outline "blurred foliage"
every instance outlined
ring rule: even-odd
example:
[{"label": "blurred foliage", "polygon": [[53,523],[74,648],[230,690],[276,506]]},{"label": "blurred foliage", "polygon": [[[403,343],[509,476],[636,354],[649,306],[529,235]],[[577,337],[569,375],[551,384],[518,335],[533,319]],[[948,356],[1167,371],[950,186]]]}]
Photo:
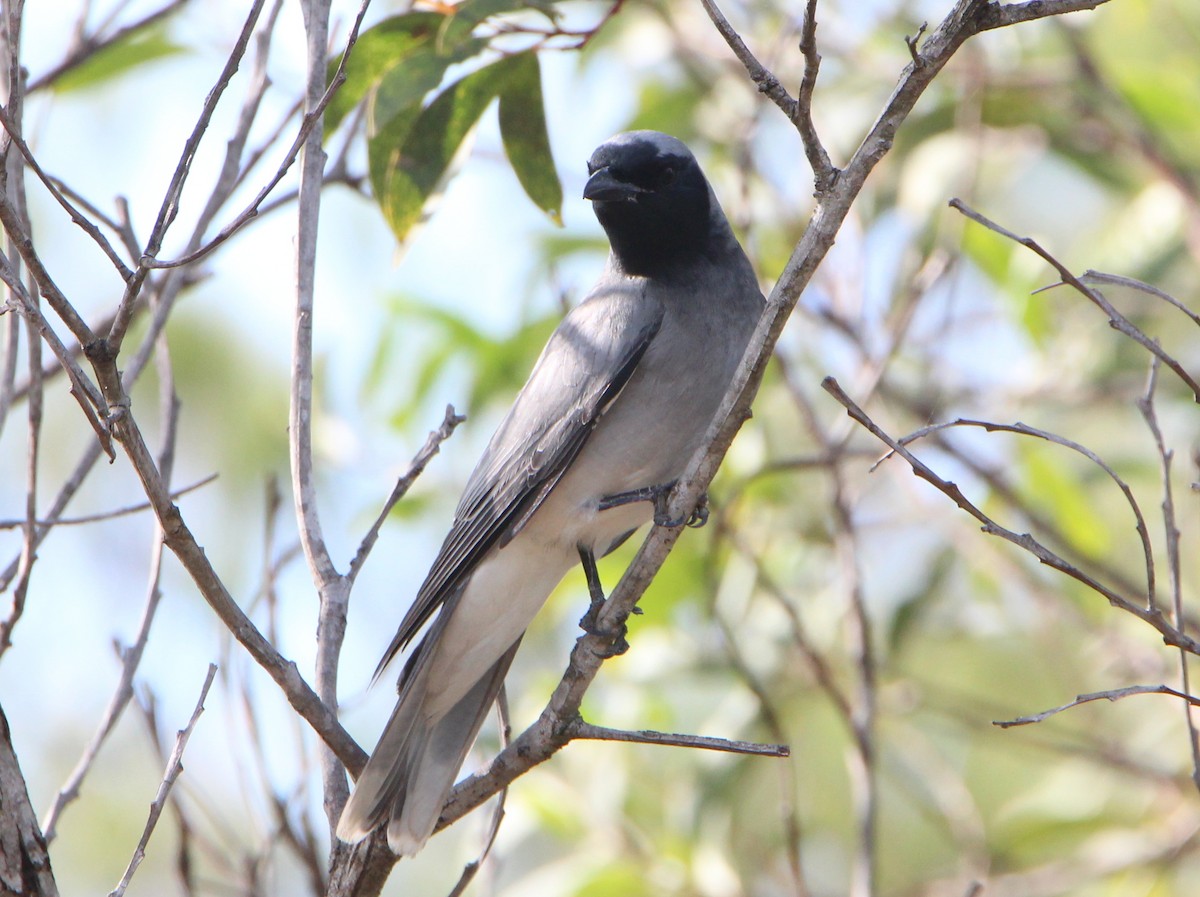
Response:
[{"label": "blurred foliage", "polygon": [[165,25],[153,24],[133,31],[88,55],[80,64],[62,73],[53,83],[53,90],[62,93],[88,88],[100,88],[123,76],[139,72],[149,63],[166,59],[185,52],[185,46],[172,40]]},{"label": "blurred foliage", "polygon": [[[505,893],[660,894],[963,895],[975,879],[992,895],[1189,894],[1200,811],[1190,772],[1188,733],[1177,707],[1158,697],[1080,707],[1031,727],[1001,730],[991,724],[1067,703],[1075,694],[1161,680],[1178,686],[1178,659],[1099,597],[993,539],[892,461],[869,473],[880,446],[851,431],[816,383],[832,372],[849,388],[872,369],[882,373],[867,405],[895,435],[959,415],[1032,424],[1086,444],[1131,484],[1154,533],[1161,596],[1165,587],[1160,458],[1134,404],[1146,388],[1147,353],[1113,333],[1100,313],[1068,288],[1033,295],[1054,273],[1019,247],[944,208],[952,195],[1020,233],[1029,233],[1076,270],[1093,267],[1148,280],[1189,301],[1197,289],[1198,163],[1190,94],[1200,82],[1200,11],[1194,5],[1125,3],[1082,17],[1003,32],[969,44],[899,133],[893,154],[869,185],[841,248],[825,264],[779,348],[780,360],[713,489],[716,516],[707,530],[683,538],[631,627],[631,654],[609,665],[585,707],[595,721],[791,743],[793,760],[734,759],[643,748],[575,746],[515,787],[509,799],[535,816],[508,847],[516,855],[548,836],[537,871],[503,877]],[[810,208],[803,178],[791,182],[778,165],[796,165],[800,150],[690,6],[664,3],[624,10],[584,57],[586,66],[620,65],[653,39],[663,48],[654,65],[637,71],[638,100],[628,126],[664,128],[696,145],[732,219],[743,227],[766,283],[778,271]],[[1006,526],[1033,532],[1104,581],[1143,590],[1144,562],[1124,497],[1101,471],[1066,449],[1019,436],[952,431],[913,448]],[[838,4],[822,4],[818,126],[832,139],[866,129],[902,55],[907,9],[871,25]],[[1200,337],[1177,311],[1143,294],[1108,288],[1105,294],[1193,371],[1200,365]],[[1175,501],[1186,502],[1200,428],[1182,385],[1160,373],[1155,405],[1176,450]],[[778,11],[759,2],[741,11],[743,34],[791,85],[800,77],[794,30],[772,33]],[[458,321],[423,350],[406,408],[439,382],[429,374],[476,340]],[[823,445],[847,438],[851,453],[838,462],[853,529],[844,532],[828,508],[834,494]],[[864,681],[851,600],[857,586],[869,615],[874,681]],[[498,358],[520,353],[488,342],[471,383],[491,382]],[[578,599],[548,609],[557,639],[578,614]],[[531,358],[545,331],[526,325],[511,340]],[[525,653],[551,656],[557,641],[536,627]],[[1186,555],[1195,556],[1195,513],[1180,511]],[[853,727],[867,725],[870,771],[865,773]],[[1185,564],[1184,601],[1195,600],[1195,564]],[[552,234],[544,256],[581,247]],[[602,572],[614,582],[632,546]],[[920,271],[950,261],[930,283]],[[426,316],[395,306],[404,323]],[[853,566],[838,559],[851,538]]]},{"label": "blurred foliage", "polygon": [[[790,743],[788,761],[619,744],[574,744],[511,787],[488,887],[502,895],[962,897],[979,880],[987,897],[1192,897],[1200,876],[1200,809],[1185,718],[1175,699],[1151,695],[1079,706],[1035,725],[1002,729],[992,723],[1036,713],[1090,692],[1161,682],[1180,688],[1180,661],[1149,628],[980,527],[914,476],[850,423],[818,385],[830,373],[894,436],[960,416],[1033,425],[1096,450],[1132,488],[1152,533],[1160,608],[1170,611],[1162,458],[1136,403],[1146,392],[1149,358],[1069,287],[1033,293],[1056,278],[1033,254],[946,208],[954,196],[1019,234],[1032,236],[1078,273],[1090,267],[1148,281],[1196,308],[1200,276],[1200,5],[1193,0],[1121,0],[1089,13],[986,34],[965,46],[903,126],[783,336],[754,410],[712,488],[712,522],[683,536],[630,626],[631,651],[607,664],[584,706],[594,723]],[[391,15],[364,31],[328,113],[329,130],[361,128],[363,175],[398,242],[429,213],[486,109],[498,98],[501,143],[526,195],[550,217],[539,244],[522,248],[543,276],[533,290],[557,296],[559,264],[604,263],[596,231],[554,231],[563,199],[545,125],[580,112],[546,107],[537,21],[553,32],[577,5],[476,1]],[[626,3],[578,56],[582,78],[598,77],[626,92],[629,126],[665,129],[692,144],[769,288],[812,213],[811,183],[797,136],[740,70],[696,3]],[[962,428],[917,439],[911,449],[1003,525],[1036,536],[1135,601],[1144,600],[1145,562],[1126,499],[1105,475],[1070,451],[1023,437]],[[454,404],[484,421],[507,406],[560,315],[535,302],[499,336],[472,307],[390,292],[353,388],[405,446],[425,438],[428,408]],[[235,492],[284,457],[284,374],[204,311],[177,317],[169,333],[188,440],[184,462],[231,475]],[[836,164],[844,164],[909,58],[904,39],[949,3],[820,3],[821,70],[814,114]],[[1181,534],[1180,599],[1196,636],[1200,420],[1187,389],[1162,369],[1155,394]],[[555,684],[587,596],[573,572],[527,636],[507,686],[515,726],[533,719]],[[750,0],[729,12],[748,44],[790,86],[799,84],[798,8]],[[1194,373],[1200,372],[1200,334],[1182,313],[1136,289],[1105,287],[1103,293]],[[445,893],[478,844],[469,821],[394,872],[390,893]],[[388,539],[439,538],[465,473],[429,468],[420,495],[399,505]],[[104,87],[148,60],[176,52],[169,32],[151,31],[115,46],[55,85]],[[275,771],[265,817],[301,816],[313,769]],[[357,597],[350,628],[389,630],[407,596]],[[311,592],[303,575],[282,590],[311,638]],[[239,793],[217,843],[248,844]],[[329,460],[329,503],[350,518],[339,487],[353,475]],[[637,540],[601,563],[604,583],[615,583]],[[225,518],[218,534],[244,546],[248,525]],[[216,892],[235,873],[204,856]],[[339,409],[326,407],[318,428],[334,429]],[[154,401],[149,378],[135,399]]]}]

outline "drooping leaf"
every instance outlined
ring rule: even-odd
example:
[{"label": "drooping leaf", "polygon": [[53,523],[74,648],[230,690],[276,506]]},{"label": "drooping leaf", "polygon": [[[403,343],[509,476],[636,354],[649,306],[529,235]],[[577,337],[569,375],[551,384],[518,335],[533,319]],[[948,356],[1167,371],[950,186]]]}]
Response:
[{"label": "drooping leaf", "polygon": [[[380,208],[398,240],[402,242],[430,203],[440,194],[450,174],[455,157],[462,151],[464,142],[492,100],[509,92],[531,99],[529,83],[531,71],[536,78],[536,63],[530,59],[532,51],[502,58],[464,77],[446,88],[425,108],[410,119],[412,106],[398,114],[372,139],[370,148],[371,178]],[[549,159],[548,139],[542,138],[546,148],[538,150],[539,137],[527,138],[517,153],[526,172],[522,177],[533,178],[530,168],[538,158]],[[552,202],[553,185],[539,182],[535,187],[541,201]],[[510,124],[510,131],[519,131],[521,126]],[[538,116],[543,115],[539,100]]]},{"label": "drooping leaf", "polygon": [[506,154],[520,183],[531,200],[558,225],[562,225],[561,213],[563,192],[551,151],[545,117],[539,61],[536,53],[526,53],[514,57],[508,72],[508,80],[500,94],[499,111],[499,124]]},{"label": "drooping leaf", "polygon": [[[371,178],[379,206],[398,241],[402,242],[411,228],[418,222],[427,203],[441,191],[454,159],[484,110],[497,93],[492,72],[497,63],[479,70],[452,84],[436,97],[432,103],[412,119],[411,126],[404,128],[386,127],[371,140]],[[407,116],[399,115],[395,121],[402,121]]]},{"label": "drooping leaf", "polygon": [[66,71],[53,81],[53,89],[60,93],[93,87],[121,76],[147,63],[183,53],[186,48],[170,40],[163,25],[159,23],[132,33],[94,52],[81,64]]}]

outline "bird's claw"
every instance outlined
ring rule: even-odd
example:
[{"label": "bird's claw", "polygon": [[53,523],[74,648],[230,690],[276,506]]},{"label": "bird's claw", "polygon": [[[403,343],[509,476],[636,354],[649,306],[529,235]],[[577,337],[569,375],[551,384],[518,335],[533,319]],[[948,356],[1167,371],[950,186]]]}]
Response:
[{"label": "bird's claw", "polygon": [[593,602],[578,623],[580,628],[589,635],[607,641],[606,645],[592,649],[596,656],[606,659],[623,654],[629,649],[626,624],[622,623],[615,634],[606,627],[601,627],[599,623],[599,613],[604,602]]},{"label": "bird's claw", "polygon": [[654,508],[653,522],[658,526],[670,528],[685,526],[696,528],[704,526],[709,516],[707,493],[702,493],[695,507],[686,517],[672,518],[668,512],[667,503],[677,481],[646,487],[603,497],[598,503],[598,507],[601,511],[622,505],[642,501],[653,502]]},{"label": "bird's claw", "polygon": [[655,500],[655,507],[654,522],[657,526],[668,527],[686,526],[692,528],[701,528],[707,523],[709,516],[708,500],[707,493],[702,493],[692,511],[685,517],[671,518],[667,512],[666,503],[670,488],[669,486],[661,497]]}]

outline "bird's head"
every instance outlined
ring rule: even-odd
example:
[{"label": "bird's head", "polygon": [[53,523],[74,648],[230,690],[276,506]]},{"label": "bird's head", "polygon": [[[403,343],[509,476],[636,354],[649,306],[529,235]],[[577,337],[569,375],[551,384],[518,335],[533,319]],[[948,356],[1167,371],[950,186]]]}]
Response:
[{"label": "bird's head", "polygon": [[625,273],[647,276],[665,275],[708,254],[714,236],[714,222],[724,223],[723,214],[712,215],[715,201],[704,175],[688,147],[676,138],[655,131],[633,131],[614,136],[595,150],[588,163],[589,177],[582,196],[592,201],[596,216],[608,235],[615,259]]}]

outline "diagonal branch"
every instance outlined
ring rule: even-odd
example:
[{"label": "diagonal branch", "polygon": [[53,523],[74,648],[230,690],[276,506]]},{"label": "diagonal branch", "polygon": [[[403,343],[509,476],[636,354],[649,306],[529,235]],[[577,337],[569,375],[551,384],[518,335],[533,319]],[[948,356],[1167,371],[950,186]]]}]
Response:
[{"label": "diagonal branch", "polygon": [[[996,25],[983,0],[960,0],[923,45],[920,65],[908,64],[883,110],[844,170],[818,206],[767,299],[766,307],[734,378],[703,442],[672,492],[666,512],[671,519],[686,519],[707,487],[741,425],[749,418],[751,405],[775,345],[804,288],[827,253],[867,177],[891,147],[894,135],[925,90],[962,44],[972,36]],[[595,632],[581,636],[573,648],[567,670],[539,719],[494,760],[488,769],[459,783],[450,797],[440,824],[450,824],[533,766],[545,761],[566,743],[568,727],[579,712],[583,695],[598,672],[605,652],[668,555],[682,528],[653,528],[600,612]],[[1082,6],[1073,0],[1042,0],[1036,4],[1021,4],[1021,21],[1069,12]],[[1195,645],[1159,616],[1135,607],[1134,612],[1152,617],[1175,639]]]},{"label": "diagonal branch", "polygon": [[1125,316],[1120,313],[1099,291],[1088,286],[1048,251],[1032,238],[1018,235],[970,208],[959,199],[952,199],[948,204],[965,216],[1000,235],[1029,249],[1053,267],[1064,283],[1072,287],[1088,299],[1107,315],[1112,328],[1132,339],[1172,370],[1191,389],[1195,402],[1200,403],[1200,384],[1184,369],[1180,363],[1165,351],[1157,341],[1153,340]]},{"label": "diagonal branch", "polygon": [[1076,580],[1106,598],[1110,604],[1141,619],[1158,631],[1166,644],[1183,649],[1193,654],[1200,654],[1200,644],[1170,622],[1159,609],[1142,607],[1074,566],[1044,546],[1030,534],[1019,534],[1000,525],[967,498],[955,483],[945,480],[912,454],[905,446],[882,430],[842,389],[834,378],[826,377],[822,384],[823,388],[845,407],[851,417],[909,464],[914,474],[947,496],[959,507],[980,522],[985,533],[998,536],[1029,552],[1040,562]]}]

